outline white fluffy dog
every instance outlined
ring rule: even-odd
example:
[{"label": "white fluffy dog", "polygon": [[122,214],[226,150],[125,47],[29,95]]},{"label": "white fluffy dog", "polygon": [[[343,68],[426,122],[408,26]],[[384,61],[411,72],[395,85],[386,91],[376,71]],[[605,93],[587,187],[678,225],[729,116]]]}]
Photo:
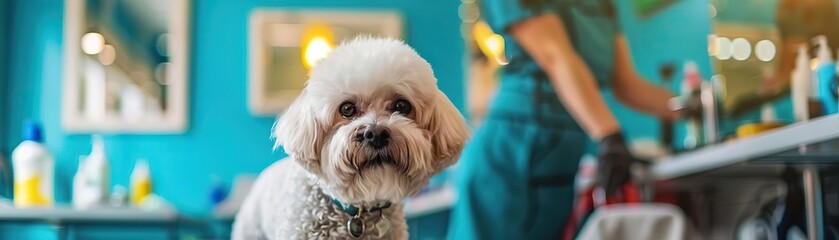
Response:
[{"label": "white fluffy dog", "polygon": [[236,218],[232,239],[407,239],[408,235],[401,202],[406,197],[417,192],[433,176],[456,161],[468,136],[468,131],[463,117],[444,94],[439,90],[430,65],[411,48],[398,40],[360,37],[339,46],[313,69],[305,89],[280,118],[273,129],[277,146],[282,145],[289,157],[274,164],[262,172]]}]

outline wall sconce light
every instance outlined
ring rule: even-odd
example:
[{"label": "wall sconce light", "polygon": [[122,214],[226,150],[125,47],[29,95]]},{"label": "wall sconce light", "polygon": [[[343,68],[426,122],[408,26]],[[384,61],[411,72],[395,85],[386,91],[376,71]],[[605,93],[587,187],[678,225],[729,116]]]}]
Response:
[{"label": "wall sconce light", "polygon": [[478,46],[487,58],[496,60],[493,61],[501,65],[506,65],[508,62],[504,54],[505,43],[502,36],[493,32],[487,23],[482,21],[476,23],[473,29],[473,35]]},{"label": "wall sconce light", "polygon": [[301,54],[303,66],[308,70],[311,70],[317,63],[319,61],[328,55],[334,47],[334,34],[330,28],[326,25],[320,24],[315,24],[308,26],[304,34],[301,46]]}]

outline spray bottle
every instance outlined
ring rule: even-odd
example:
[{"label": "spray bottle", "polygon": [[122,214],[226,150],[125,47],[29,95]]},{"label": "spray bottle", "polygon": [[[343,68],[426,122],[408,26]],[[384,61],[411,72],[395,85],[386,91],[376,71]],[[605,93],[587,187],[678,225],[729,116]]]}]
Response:
[{"label": "spray bottle", "polygon": [[92,146],[91,153],[84,160],[80,162],[79,170],[76,174],[76,179],[74,179],[73,204],[75,208],[84,209],[103,205],[107,204],[110,196],[110,167],[105,150],[104,141],[100,135],[94,135],[92,138]]},{"label": "spray bottle", "polygon": [[812,39],[813,43],[820,45],[817,52],[818,64],[815,70],[815,74],[818,81],[818,92],[824,115],[832,114],[839,112],[837,104],[839,104],[837,101],[836,83],[837,79],[836,69],[836,65],[833,60],[831,50],[827,43],[827,37],[823,35],[820,35]]}]

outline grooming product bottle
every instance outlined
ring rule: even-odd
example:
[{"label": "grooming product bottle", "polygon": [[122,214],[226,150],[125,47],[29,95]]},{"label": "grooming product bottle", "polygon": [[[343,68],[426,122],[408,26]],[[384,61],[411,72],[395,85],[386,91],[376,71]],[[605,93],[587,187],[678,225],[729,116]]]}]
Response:
[{"label": "grooming product bottle", "polygon": [[150,171],[148,163],[145,159],[139,159],[135,164],[134,168],[131,174],[130,181],[130,194],[131,204],[135,206],[139,206],[143,199],[150,195],[152,191],[152,183],[150,175]]},{"label": "grooming product bottle", "polygon": [[86,208],[105,205],[108,203],[110,194],[110,167],[105,150],[104,141],[100,135],[94,135],[92,138],[92,148],[91,152],[85,160],[80,162],[79,172],[77,172],[75,181],[79,184],[75,186],[73,204],[77,208]]},{"label": "grooming product bottle", "polygon": [[92,201],[86,198],[90,197],[84,193],[88,190],[84,187],[86,187],[85,162],[86,156],[80,156],[78,164],[77,171],[73,179],[72,200],[72,205],[78,208],[82,208],[87,205]]},{"label": "grooming product bottle", "polygon": [[833,114],[839,112],[837,104],[837,92],[836,83],[837,79],[836,66],[832,56],[832,51],[827,43],[827,38],[823,35],[813,38],[813,43],[818,45],[817,57],[818,59],[818,64],[815,70],[816,76],[818,80],[819,97],[823,110],[823,115]]},{"label": "grooming product bottle", "polygon": [[761,122],[764,123],[773,123],[777,122],[777,115],[772,105],[767,103],[768,104],[763,104],[761,107]]},{"label": "grooming product bottle", "polygon": [[809,119],[810,115],[808,102],[811,94],[812,73],[809,66],[810,57],[807,50],[808,47],[805,43],[799,46],[795,67],[791,74],[791,86],[792,104],[795,121],[803,121]]},{"label": "grooming product bottle", "polygon": [[30,121],[25,121],[23,131],[24,141],[15,148],[12,153],[12,159],[14,178],[14,203],[16,207],[41,207],[52,206],[53,202],[53,190],[54,158],[42,143],[42,134],[40,126],[34,122]]}]

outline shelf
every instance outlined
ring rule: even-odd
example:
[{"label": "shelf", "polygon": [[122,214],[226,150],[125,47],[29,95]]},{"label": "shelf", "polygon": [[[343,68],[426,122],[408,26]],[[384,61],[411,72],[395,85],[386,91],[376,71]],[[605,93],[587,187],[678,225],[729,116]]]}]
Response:
[{"label": "shelf", "polygon": [[149,211],[133,208],[118,208],[108,207],[79,210],[66,206],[62,206],[46,208],[17,208],[4,206],[0,208],[0,221],[37,221],[60,222],[173,222],[178,220],[179,216],[177,212],[173,210],[161,210]]}]

